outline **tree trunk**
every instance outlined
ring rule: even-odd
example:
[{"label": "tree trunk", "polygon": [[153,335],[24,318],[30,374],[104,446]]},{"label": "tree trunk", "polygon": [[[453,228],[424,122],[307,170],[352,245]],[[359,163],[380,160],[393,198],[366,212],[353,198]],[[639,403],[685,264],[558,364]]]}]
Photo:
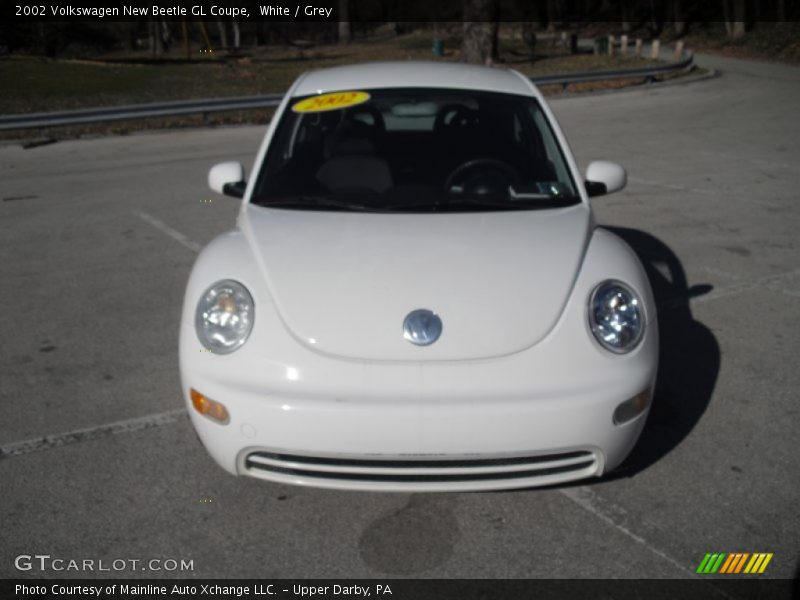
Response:
[{"label": "tree trunk", "polygon": [[[727,36],[735,39],[744,36],[746,31],[746,4],[747,0],[722,0],[723,2],[723,12],[725,23]],[[732,1],[732,10],[731,7],[731,1]]]},{"label": "tree trunk", "polygon": [[138,23],[128,23],[125,30],[126,32],[127,46],[130,51],[134,51],[138,49],[137,41],[138,35]]},{"label": "tree trunk", "polygon": [[151,52],[154,56],[158,56],[162,55],[164,50],[163,43],[163,39],[161,33],[161,24],[155,19],[150,21],[149,33],[150,39],[150,48]]},{"label": "tree trunk", "polygon": [[183,43],[185,55],[185,58],[188,62],[191,58],[191,50],[187,24],[186,22],[186,18],[184,17],[181,22],[182,28],[182,33]]},{"label": "tree trunk", "polygon": [[621,28],[622,32],[627,33],[631,30],[630,23],[630,7],[627,0],[620,0],[621,22]]},{"label": "tree trunk", "polygon": [[161,34],[162,38],[162,46],[164,53],[169,53],[170,48],[172,40],[171,30],[165,19],[162,19],[160,25]]},{"label": "tree trunk", "polygon": [[522,39],[528,50],[529,60],[533,63],[536,58],[536,50],[537,40],[535,30],[535,24],[532,22],[523,22],[521,25],[521,31]]},{"label": "tree trunk", "polygon": [[38,24],[38,43],[43,53],[50,58],[55,58],[57,51],[56,36],[53,28],[40,21]]},{"label": "tree trunk", "polygon": [[733,30],[731,16],[731,12],[729,2],[729,0],[722,0],[723,15],[723,19],[725,24],[726,33],[729,37],[732,36]]},{"label": "tree trunk", "polygon": [[777,20],[780,22],[786,22],[786,7],[785,0],[778,0],[777,5]]},{"label": "tree trunk", "polygon": [[214,50],[209,37],[207,29],[204,21],[199,21],[199,26],[203,40],[205,45],[205,49],[209,51]]},{"label": "tree trunk", "polygon": [[734,0],[734,19],[732,37],[735,38],[740,38],[745,35],[746,27],[746,0]]},{"label": "tree trunk", "polygon": [[228,47],[227,33],[225,23],[221,20],[217,20],[217,25],[221,47],[226,48]]},{"label": "tree trunk", "polygon": [[477,64],[484,64],[492,57],[492,48],[493,28],[491,22],[481,21],[465,21],[463,24],[463,34],[461,58],[465,62]]},{"label": "tree trunk", "polygon": [[338,42],[341,44],[349,44],[352,40],[352,34],[351,23],[349,19],[349,0],[339,0],[338,5],[338,15],[339,19],[338,24]]},{"label": "tree trunk", "polygon": [[499,20],[495,19],[491,25],[491,41],[490,58],[486,61],[488,65],[489,64],[499,61],[499,28],[500,24]]},{"label": "tree trunk", "polygon": [[685,24],[681,2],[681,0],[672,0],[672,7],[673,27],[676,35],[681,36],[684,34],[685,28]]},{"label": "tree trunk", "polygon": [[493,43],[496,30],[492,23],[494,2],[490,0],[463,0],[463,34],[461,52],[461,60],[468,63],[485,64],[493,59]]},{"label": "tree trunk", "polygon": [[154,35],[152,22],[148,21],[147,25],[148,37],[148,49],[151,54],[155,54],[155,39]]},{"label": "tree trunk", "polygon": [[255,23],[255,46],[257,47],[265,43],[266,36],[265,35],[265,27],[263,22],[259,21]]},{"label": "tree trunk", "polygon": [[237,51],[240,47],[241,42],[241,38],[240,27],[237,21],[233,20],[232,22],[232,26],[234,38],[234,47]]},{"label": "tree trunk", "polygon": [[547,22],[548,20],[547,29],[548,32],[555,32],[556,27],[557,13],[557,8],[556,4],[557,0],[547,0]]}]

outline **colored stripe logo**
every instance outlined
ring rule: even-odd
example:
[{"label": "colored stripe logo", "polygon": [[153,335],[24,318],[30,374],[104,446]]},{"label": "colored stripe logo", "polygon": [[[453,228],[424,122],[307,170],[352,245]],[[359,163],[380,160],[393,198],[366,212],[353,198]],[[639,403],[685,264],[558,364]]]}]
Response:
[{"label": "colored stripe logo", "polygon": [[717,573],[724,574],[762,574],[773,557],[773,553],[707,553],[698,567],[696,572],[702,574],[713,574]]}]

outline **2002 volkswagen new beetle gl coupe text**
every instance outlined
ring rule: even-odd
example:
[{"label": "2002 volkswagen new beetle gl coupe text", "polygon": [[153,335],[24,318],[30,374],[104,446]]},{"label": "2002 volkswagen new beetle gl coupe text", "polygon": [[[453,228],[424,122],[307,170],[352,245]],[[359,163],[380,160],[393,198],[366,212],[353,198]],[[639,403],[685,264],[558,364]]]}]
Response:
[{"label": "2002 volkswagen new beetle gl coupe text", "polygon": [[583,180],[556,120],[534,84],[516,72],[464,65],[404,62],[338,67],[302,75],[287,93],[270,124],[248,183],[240,163],[218,163],[208,174],[212,190],[243,198],[236,228],[216,238],[200,253],[187,285],[180,334],[180,365],[183,389],[195,429],[208,452],[228,472],[279,482],[333,488],[409,491],[487,490],[550,485],[603,474],[620,464],[636,442],[648,414],[658,361],[655,304],[645,271],[630,248],[610,232],[595,225],[588,197],[621,189],[627,180],[623,168],[608,162],[591,162]]}]

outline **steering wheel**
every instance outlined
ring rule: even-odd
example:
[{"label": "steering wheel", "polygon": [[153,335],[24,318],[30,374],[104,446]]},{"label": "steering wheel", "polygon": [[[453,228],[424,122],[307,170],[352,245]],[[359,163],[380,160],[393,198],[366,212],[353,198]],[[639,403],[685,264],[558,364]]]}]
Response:
[{"label": "steering wheel", "polygon": [[[446,179],[444,186],[445,192],[450,192],[453,186],[464,179],[468,179],[471,170],[476,172],[471,178],[474,184],[485,187],[497,182],[497,177],[484,177],[484,181],[479,180],[481,175],[492,174],[500,174],[503,180],[499,184],[504,188],[519,181],[519,175],[515,168],[502,160],[487,158],[479,158],[466,161],[455,168]],[[490,193],[497,190],[479,188],[471,191],[475,193]]]},{"label": "steering wheel", "polygon": [[[386,129],[384,119],[382,113],[376,107],[368,105],[361,105],[349,109],[346,115],[348,120],[354,123],[363,124],[371,128],[377,133],[384,133]],[[372,120],[371,124],[363,120],[356,118],[359,114],[365,114],[370,116]]]},{"label": "steering wheel", "polygon": [[477,112],[465,106],[458,104],[449,104],[440,109],[437,114],[434,124],[434,132],[440,132],[449,128],[475,126],[478,120]]}]

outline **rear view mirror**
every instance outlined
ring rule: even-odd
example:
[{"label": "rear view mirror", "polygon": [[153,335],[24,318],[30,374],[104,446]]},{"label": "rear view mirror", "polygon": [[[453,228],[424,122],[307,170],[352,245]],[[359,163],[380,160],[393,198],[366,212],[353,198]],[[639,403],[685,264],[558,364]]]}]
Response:
[{"label": "rear view mirror", "polygon": [[210,169],[208,176],[208,185],[214,191],[222,194],[239,198],[243,198],[246,187],[244,168],[240,162],[230,161],[217,164]]},{"label": "rear view mirror", "polygon": [[627,180],[627,174],[623,167],[615,163],[607,161],[593,161],[588,167],[586,171],[585,184],[588,196],[592,197],[617,192],[625,187]]}]

